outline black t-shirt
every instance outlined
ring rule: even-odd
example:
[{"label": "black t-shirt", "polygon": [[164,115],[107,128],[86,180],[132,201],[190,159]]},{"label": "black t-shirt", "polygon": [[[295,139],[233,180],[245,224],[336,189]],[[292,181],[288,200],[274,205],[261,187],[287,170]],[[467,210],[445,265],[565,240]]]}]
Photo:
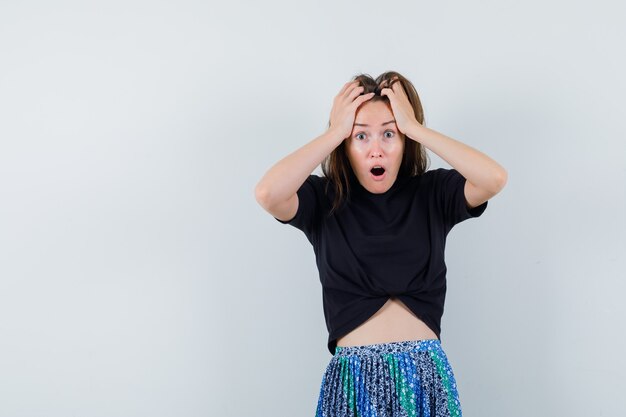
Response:
[{"label": "black t-shirt", "polygon": [[350,332],[364,322],[383,306],[390,296],[396,296],[440,338],[440,322],[443,314],[446,289],[446,267],[444,257],[446,236],[454,225],[468,218],[481,216],[489,201],[471,209],[467,208],[464,192],[465,179],[457,170],[440,168],[412,177],[398,177],[390,189],[382,194],[371,193],[360,184],[354,173],[350,173],[350,197],[342,207],[329,215],[335,194],[332,183],[325,193],[328,178],[310,174],[298,191],[299,205],[294,218],[289,221],[275,220],[293,226],[304,232],[314,249],[322,290],[324,314],[329,334],[327,348],[334,355],[338,338]]}]

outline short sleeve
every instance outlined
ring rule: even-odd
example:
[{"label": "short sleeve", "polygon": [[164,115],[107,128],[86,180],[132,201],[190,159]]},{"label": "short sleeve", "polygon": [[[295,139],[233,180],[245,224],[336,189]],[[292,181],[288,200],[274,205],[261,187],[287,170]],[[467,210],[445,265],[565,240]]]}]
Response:
[{"label": "short sleeve", "polygon": [[299,202],[297,211],[295,215],[291,220],[285,221],[274,218],[281,223],[291,225],[303,231],[310,240],[320,212],[321,193],[323,192],[323,178],[312,174],[306,179],[297,192]]},{"label": "short sleeve", "polygon": [[465,197],[464,190],[466,179],[456,169],[450,169],[440,168],[435,171],[435,197],[438,201],[445,221],[451,227],[469,218],[480,217],[487,207],[489,201],[486,201],[480,205],[469,209]]}]

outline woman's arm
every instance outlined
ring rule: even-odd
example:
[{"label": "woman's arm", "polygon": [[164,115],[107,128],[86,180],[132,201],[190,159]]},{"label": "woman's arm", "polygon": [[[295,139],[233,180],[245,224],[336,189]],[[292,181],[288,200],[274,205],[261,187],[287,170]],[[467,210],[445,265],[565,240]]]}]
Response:
[{"label": "woman's arm", "polygon": [[401,84],[397,82],[392,84],[390,88],[383,88],[380,94],[389,97],[398,129],[408,137],[420,143],[446,161],[466,179],[464,192],[469,208],[475,207],[485,202],[499,192],[506,184],[508,175],[504,168],[488,156],[473,148],[424,126],[416,120],[414,111]]},{"label": "woman's arm", "polygon": [[314,169],[345,139],[334,130],[328,129],[327,131],[279,161],[266,172],[255,188],[255,196],[258,203],[267,211],[275,217],[281,220],[289,220],[295,216],[298,206],[297,191]]},{"label": "woman's arm", "polygon": [[470,208],[480,205],[498,193],[506,184],[508,175],[505,169],[487,155],[465,144],[415,122],[407,130],[406,135],[418,142],[439,156],[466,178],[465,196]]},{"label": "woman's arm", "polygon": [[326,132],[285,157],[279,161],[267,171],[255,188],[255,196],[258,203],[267,211],[275,217],[281,220],[290,220],[296,215],[298,207],[298,200],[297,191],[312,172],[345,138],[350,136],[352,130],[357,108],[364,102],[372,97],[373,93],[362,95],[364,88],[355,80],[346,83],[334,98],[330,118],[330,127]]}]

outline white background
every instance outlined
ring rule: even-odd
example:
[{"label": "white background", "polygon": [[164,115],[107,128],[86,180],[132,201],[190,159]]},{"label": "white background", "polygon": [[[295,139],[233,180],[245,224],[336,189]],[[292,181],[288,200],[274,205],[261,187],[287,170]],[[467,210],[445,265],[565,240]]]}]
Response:
[{"label": "white background", "polygon": [[[429,127],[485,152],[508,170],[509,182],[480,218],[461,223],[447,236],[448,291],[441,338],[456,375],[464,416],[608,416],[622,413],[626,342],[624,334],[626,171],[624,11],[619,1],[346,2],[66,1],[4,1],[0,5],[0,416],[313,416],[323,371],[329,360],[319,281],[311,245],[299,230],[277,222],[255,202],[253,188],[269,166],[325,131],[333,97],[355,74],[397,70],[413,82],[421,97]],[[431,152],[431,168],[448,165]]]}]

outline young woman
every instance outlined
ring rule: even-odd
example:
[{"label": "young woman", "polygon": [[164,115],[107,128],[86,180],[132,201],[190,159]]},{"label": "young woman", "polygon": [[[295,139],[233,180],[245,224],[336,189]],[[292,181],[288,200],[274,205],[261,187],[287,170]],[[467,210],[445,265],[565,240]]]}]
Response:
[{"label": "young woman", "polygon": [[[456,223],[483,214],[489,200],[503,188],[508,174],[497,162],[475,149],[423,126],[423,110],[415,87],[398,72],[389,71],[374,79],[364,73],[345,84],[334,99],[327,131],[279,161],[263,177],[254,189],[258,203],[277,220],[301,229],[313,246],[323,291],[324,313],[329,334],[327,345],[332,357],[323,376],[315,417],[362,416],[462,416],[454,375],[440,341],[440,323],[443,312],[446,289],[445,243],[447,234]],[[427,170],[428,160],[425,147],[452,165],[452,169]],[[312,171],[321,163],[324,176],[312,175]]]}]

